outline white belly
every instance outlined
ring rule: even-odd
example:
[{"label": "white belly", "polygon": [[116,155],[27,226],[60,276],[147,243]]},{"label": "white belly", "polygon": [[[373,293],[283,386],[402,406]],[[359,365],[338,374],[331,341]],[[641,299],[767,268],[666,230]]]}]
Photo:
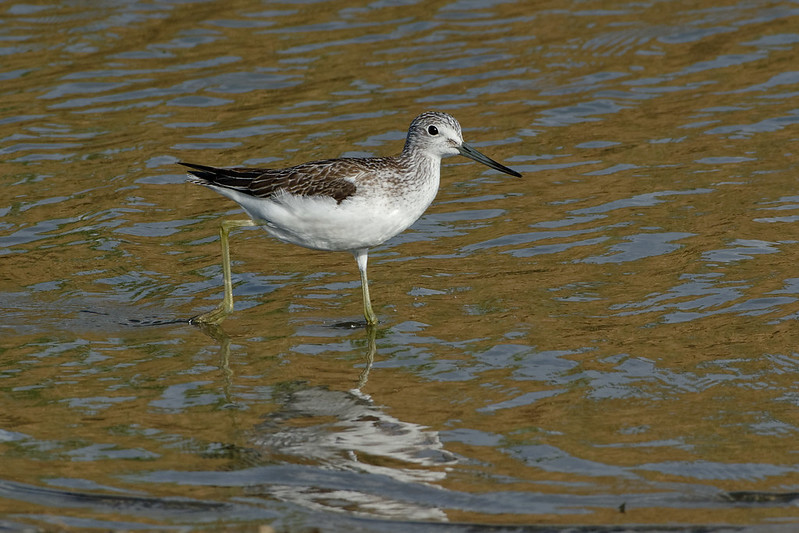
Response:
[{"label": "white belly", "polygon": [[363,196],[355,195],[339,203],[329,197],[307,197],[282,194],[268,200],[258,199],[233,190],[213,187],[220,193],[239,203],[253,220],[262,225],[269,233],[282,241],[313,249],[333,251],[357,250],[372,247],[380,244],[408,228],[423,214],[434,198],[438,188],[438,181],[433,184],[399,197],[387,195]]}]

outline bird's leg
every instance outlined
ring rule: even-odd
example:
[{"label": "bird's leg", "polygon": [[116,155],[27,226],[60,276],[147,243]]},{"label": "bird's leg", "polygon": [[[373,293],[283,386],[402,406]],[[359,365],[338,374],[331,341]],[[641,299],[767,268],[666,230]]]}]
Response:
[{"label": "bird's leg", "polygon": [[222,261],[224,285],[224,295],[223,300],[215,309],[200,315],[191,318],[189,322],[193,324],[219,324],[234,310],[233,302],[231,272],[229,244],[229,234],[231,229],[235,228],[255,226],[257,224],[249,219],[242,219],[238,220],[227,220],[221,222],[219,232],[221,248],[222,248]]},{"label": "bird's leg", "polygon": [[364,316],[368,326],[373,326],[377,325],[378,321],[372,308],[370,299],[367,274],[367,269],[368,249],[353,251],[359,269],[361,280],[364,305]]}]

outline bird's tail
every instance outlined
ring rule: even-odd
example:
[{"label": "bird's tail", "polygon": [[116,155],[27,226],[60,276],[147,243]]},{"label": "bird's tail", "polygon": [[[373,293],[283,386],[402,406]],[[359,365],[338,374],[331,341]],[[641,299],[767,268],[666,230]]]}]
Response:
[{"label": "bird's tail", "polygon": [[248,168],[220,168],[184,162],[177,163],[189,168],[187,180],[192,183],[208,186],[213,186],[232,189],[238,189],[242,190],[247,188],[254,178],[261,174],[263,170]]}]

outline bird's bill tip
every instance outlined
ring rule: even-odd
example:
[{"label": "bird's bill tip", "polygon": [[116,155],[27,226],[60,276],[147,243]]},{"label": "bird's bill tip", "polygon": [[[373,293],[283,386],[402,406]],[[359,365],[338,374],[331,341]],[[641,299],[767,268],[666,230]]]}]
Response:
[{"label": "bird's bill tip", "polygon": [[459,153],[464,156],[483,164],[489,167],[515,177],[523,177],[520,173],[510,168],[503,165],[481,153],[466,143],[462,143],[458,148]]}]

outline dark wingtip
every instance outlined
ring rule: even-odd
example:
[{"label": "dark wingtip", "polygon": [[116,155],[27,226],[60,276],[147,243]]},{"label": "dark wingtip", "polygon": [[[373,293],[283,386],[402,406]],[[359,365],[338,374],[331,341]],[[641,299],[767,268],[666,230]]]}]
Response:
[{"label": "dark wingtip", "polygon": [[214,183],[218,177],[219,169],[213,167],[179,161],[179,165],[187,167],[189,176],[188,181],[193,183],[205,185]]}]

